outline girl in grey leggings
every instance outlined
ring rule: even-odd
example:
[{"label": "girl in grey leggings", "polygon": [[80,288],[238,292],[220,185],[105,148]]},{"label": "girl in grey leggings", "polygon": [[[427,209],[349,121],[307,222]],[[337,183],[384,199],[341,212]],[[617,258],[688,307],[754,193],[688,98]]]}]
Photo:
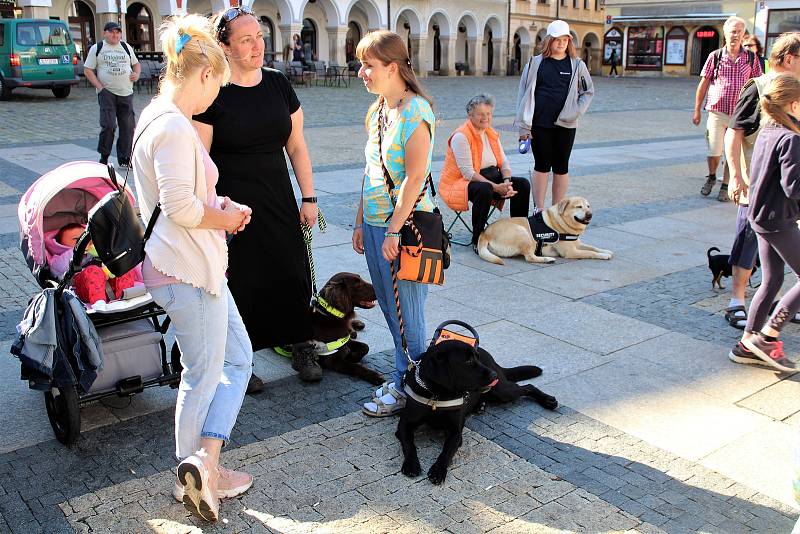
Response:
[{"label": "girl in grey leggings", "polygon": [[769,309],[783,283],[784,268],[787,264],[796,275],[800,275],[800,231],[797,226],[800,215],[800,125],[800,81],[791,74],[779,75],[770,85],[760,103],[769,120],[757,140],[753,153],[748,218],[757,236],[762,269],[762,284],[753,299],[743,338],[730,353],[730,358],[739,363],[764,363],[780,371],[791,372],[798,370],[796,364],[784,355],[782,343],[778,338],[783,327],[800,309],[800,281],[783,296],[769,317]]}]

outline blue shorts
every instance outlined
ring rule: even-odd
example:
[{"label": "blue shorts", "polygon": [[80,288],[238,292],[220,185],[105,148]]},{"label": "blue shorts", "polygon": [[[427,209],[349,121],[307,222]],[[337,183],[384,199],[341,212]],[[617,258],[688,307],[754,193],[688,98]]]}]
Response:
[{"label": "blue shorts", "polygon": [[749,223],[747,216],[748,206],[739,206],[737,214],[737,219],[736,236],[731,251],[729,261],[730,265],[746,269],[751,270],[755,267],[758,256],[758,247],[756,235]]}]

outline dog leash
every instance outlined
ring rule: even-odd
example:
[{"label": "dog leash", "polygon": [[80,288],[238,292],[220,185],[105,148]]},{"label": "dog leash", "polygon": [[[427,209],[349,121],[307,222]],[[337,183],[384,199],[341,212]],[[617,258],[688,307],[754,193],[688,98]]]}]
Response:
[{"label": "dog leash", "polygon": [[[312,294],[312,298],[317,298],[318,294],[316,282],[315,267],[312,249],[313,236],[312,227],[305,223],[301,223],[301,229],[304,241],[306,246],[313,292]],[[318,218],[317,220],[318,226],[321,232],[325,232],[327,228],[327,222],[320,208],[318,206]]]},{"label": "dog leash", "polygon": [[[396,264],[399,260],[399,253],[397,258],[390,262],[390,267],[396,311],[398,321],[402,347],[406,358],[408,362],[408,370],[414,369],[418,363],[410,357],[407,340],[405,334],[405,326],[402,314],[399,292]],[[383,137],[384,118],[383,113],[385,101],[382,98],[378,111],[378,152],[380,157],[384,179],[390,202],[394,205],[392,194],[394,188],[394,184],[383,161],[382,145]],[[410,226],[416,237],[420,245],[416,254],[408,250],[414,257],[422,251],[422,237],[416,227],[411,221],[411,214],[404,224]],[[412,209],[412,213],[424,196],[429,182],[433,184],[430,175],[426,179],[425,184]]]}]

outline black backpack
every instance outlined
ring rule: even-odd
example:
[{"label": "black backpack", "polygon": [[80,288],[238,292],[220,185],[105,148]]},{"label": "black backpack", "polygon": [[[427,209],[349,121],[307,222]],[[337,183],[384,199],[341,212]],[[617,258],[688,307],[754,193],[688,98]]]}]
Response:
[{"label": "black backpack", "polygon": [[113,166],[109,164],[109,177],[116,189],[106,194],[88,214],[88,223],[89,235],[95,247],[99,259],[113,275],[120,276],[130,271],[143,261],[145,254],[144,248],[160,212],[160,205],[156,206],[146,228],[143,229],[141,221],[132,204],[125,186],[118,183]]},{"label": "black backpack", "polygon": [[[716,80],[718,77],[719,65],[721,61],[722,55],[725,48],[723,47],[713,52],[713,75],[712,80]],[[746,51],[748,58],[748,64],[750,68],[751,75],[752,77],[752,71],[756,57],[755,53],[747,49]]]},{"label": "black backpack", "polygon": [[[110,180],[116,189],[108,193],[92,208],[88,215],[88,233],[95,247],[99,259],[113,275],[120,276],[128,272],[145,259],[145,245],[152,232],[153,228],[161,210],[160,203],[156,205],[146,227],[143,229],[141,220],[130,200],[126,187],[130,166],[127,173],[123,185],[119,185],[113,165],[109,164],[108,168]],[[144,131],[159,117],[175,112],[164,112],[154,118],[142,128],[133,144],[131,154]],[[82,247],[76,245],[76,250]]]}]

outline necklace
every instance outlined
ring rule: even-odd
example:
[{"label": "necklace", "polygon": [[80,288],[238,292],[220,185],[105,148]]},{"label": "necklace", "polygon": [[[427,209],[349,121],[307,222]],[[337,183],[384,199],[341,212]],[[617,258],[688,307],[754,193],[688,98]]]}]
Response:
[{"label": "necklace", "polygon": [[[385,133],[394,123],[399,115],[399,112],[395,116],[390,122],[388,119],[388,112],[386,104],[386,100],[384,96],[382,103],[381,121],[382,123],[382,129]],[[408,92],[408,88],[406,88],[403,94],[396,104],[395,108],[398,112]]]}]

